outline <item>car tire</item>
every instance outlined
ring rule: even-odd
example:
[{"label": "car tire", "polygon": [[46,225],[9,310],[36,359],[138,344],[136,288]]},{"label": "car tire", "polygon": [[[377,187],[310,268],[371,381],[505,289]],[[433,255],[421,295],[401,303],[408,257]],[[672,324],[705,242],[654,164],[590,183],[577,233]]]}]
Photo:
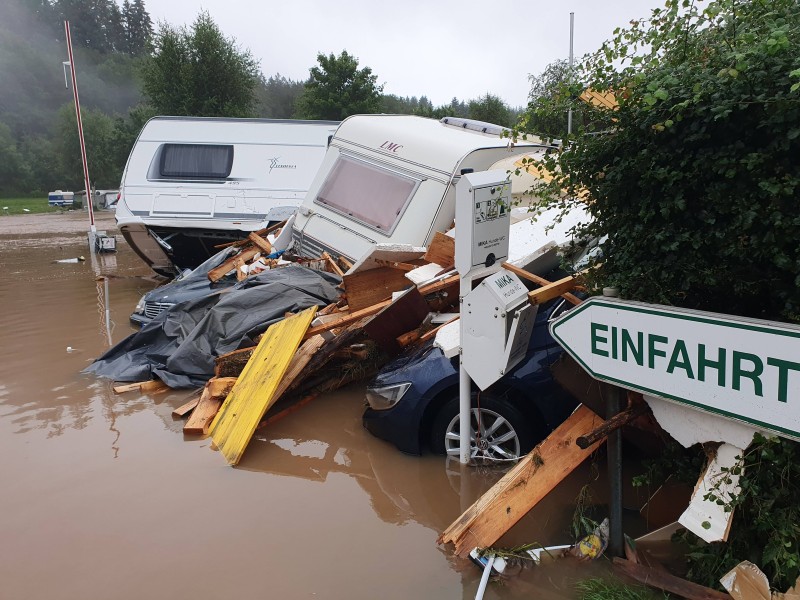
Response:
[{"label": "car tire", "polygon": [[[472,427],[470,457],[479,459],[512,460],[527,454],[539,440],[536,434],[538,428],[527,419],[520,410],[507,399],[485,393],[479,394],[473,392],[471,413]],[[446,402],[433,421],[430,444],[433,453],[459,457],[459,397]],[[476,435],[479,417],[484,434],[480,440],[476,442]]]}]

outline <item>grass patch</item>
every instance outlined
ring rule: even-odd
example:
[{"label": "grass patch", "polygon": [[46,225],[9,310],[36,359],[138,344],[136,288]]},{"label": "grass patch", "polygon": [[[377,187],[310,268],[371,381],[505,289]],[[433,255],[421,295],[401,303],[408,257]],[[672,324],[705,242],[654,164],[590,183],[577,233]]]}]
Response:
[{"label": "grass patch", "polygon": [[663,600],[671,598],[668,594],[653,590],[645,586],[637,585],[628,585],[616,580],[608,580],[600,578],[594,578],[578,582],[576,585],[580,600]]},{"label": "grass patch", "polygon": [[0,198],[0,216],[5,215],[36,213],[55,213],[64,212],[72,207],[54,207],[49,205],[46,195],[42,197],[18,198]]}]

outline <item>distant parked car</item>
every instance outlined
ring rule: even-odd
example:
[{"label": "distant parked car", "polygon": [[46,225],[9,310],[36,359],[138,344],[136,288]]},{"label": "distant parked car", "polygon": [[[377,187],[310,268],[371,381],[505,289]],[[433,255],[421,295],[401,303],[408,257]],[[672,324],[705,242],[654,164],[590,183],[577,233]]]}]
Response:
[{"label": "distant parked car", "polygon": [[[515,459],[527,453],[574,410],[578,402],[554,381],[549,368],[562,355],[562,349],[552,338],[547,327],[548,321],[572,306],[560,298],[539,307],[527,353],[524,359],[500,380],[482,393],[473,386],[472,411],[471,456],[477,458],[500,459]],[[385,366],[369,385],[366,391],[368,406],[363,416],[363,425],[374,435],[390,442],[406,453],[420,454],[427,450],[440,454],[459,456],[459,416],[458,357],[447,359],[441,350],[429,342]]]},{"label": "distant parked car", "polygon": [[135,308],[134,313],[130,315],[130,319],[134,324],[143,325],[174,305],[184,301],[198,299],[234,286],[237,282],[235,274],[231,272],[213,284],[208,278],[208,272],[220,265],[234,253],[234,248],[228,248],[214,255],[193,270],[187,270],[169,283],[154,289],[142,296]]}]

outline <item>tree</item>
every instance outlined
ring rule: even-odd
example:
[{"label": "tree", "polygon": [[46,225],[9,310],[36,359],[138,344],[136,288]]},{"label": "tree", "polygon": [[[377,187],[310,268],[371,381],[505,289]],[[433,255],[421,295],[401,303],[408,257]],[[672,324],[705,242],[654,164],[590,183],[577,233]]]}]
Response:
[{"label": "tree", "polygon": [[18,149],[15,141],[8,126],[0,122],[0,195],[7,195],[26,191],[30,183],[30,174],[27,165]]},{"label": "tree", "polygon": [[[800,321],[800,219],[797,208],[800,191],[800,21],[797,0],[713,0],[700,7],[696,3],[669,0],[648,19],[635,21],[582,63],[575,76],[587,88],[616,95],[617,108],[591,108],[591,128],[579,122],[574,134],[566,139],[567,148],[548,165],[554,173],[555,200],[569,205],[580,202],[595,218],[581,233],[605,240],[591,276],[593,286],[617,286],[625,298],[767,319]],[[741,488],[727,544],[707,544],[694,538],[687,559],[692,579],[711,586],[729,569],[745,558],[761,567],[773,587],[782,590],[792,586],[800,574],[800,506],[797,501],[800,447],[794,441],[759,439],[746,451]]]},{"label": "tree", "polygon": [[383,85],[376,85],[377,77],[368,66],[358,70],[359,60],[344,50],[338,57],[333,54],[326,55],[319,53],[317,57],[318,65],[310,68],[310,79],[305,84],[305,88],[297,103],[297,113],[301,118],[316,119],[342,120],[352,114],[368,114],[380,112]]},{"label": "tree", "polygon": [[255,90],[259,79],[258,64],[248,50],[240,50],[232,39],[225,38],[208,13],[202,12],[189,29],[184,28],[176,29],[162,23],[155,37],[153,55],[147,59],[142,70],[143,92],[157,113],[167,115],[253,117],[256,100]]},{"label": "tree", "polygon": [[[99,188],[112,188],[119,185],[124,162],[120,163],[115,152],[114,137],[115,121],[102,111],[82,109],[82,119],[90,180],[91,184]],[[58,168],[63,178],[62,185],[77,189],[83,188],[83,173],[78,132],[73,102],[63,106],[59,114],[58,138],[56,144],[58,151],[59,163]]]},{"label": "tree", "polygon": [[260,117],[271,118],[289,119],[294,116],[295,105],[304,88],[303,82],[291,80],[279,74],[277,74],[264,81],[263,75],[259,77],[259,83],[256,93],[259,100],[259,106],[258,113]]},{"label": "tree", "polygon": [[[648,20],[636,21],[583,63],[577,75],[585,87],[615,93],[619,104],[616,110],[592,109],[592,129],[579,123],[568,151],[560,154],[558,183],[573,195],[591,194],[590,209],[596,219],[586,233],[608,237],[604,245],[605,260],[596,277],[605,285],[618,285],[626,297],[757,317],[800,320],[800,297],[797,293],[800,250],[795,242],[800,236],[796,207],[800,184],[800,70],[796,59],[800,52],[800,13],[795,0],[764,0],[760,2],[713,1],[703,10],[691,5],[682,11],[678,0],[670,0]],[[608,131],[602,135],[592,135],[594,128]]]},{"label": "tree", "polygon": [[573,124],[583,120],[584,114],[582,103],[576,101],[576,96],[582,91],[580,86],[570,86],[569,65],[566,60],[558,60],[549,64],[541,74],[529,76],[530,87],[528,109],[523,115],[522,128],[542,136],[557,138],[562,138],[567,135],[568,111],[573,109]]},{"label": "tree", "polygon": [[124,28],[124,49],[123,51],[134,56],[139,56],[145,54],[151,41],[153,33],[152,21],[148,13],[145,8],[142,0],[124,0],[121,13],[121,17]]},{"label": "tree", "polygon": [[512,112],[506,103],[497,96],[487,93],[485,95],[469,102],[469,118],[478,120],[503,126],[508,126],[512,125]]}]

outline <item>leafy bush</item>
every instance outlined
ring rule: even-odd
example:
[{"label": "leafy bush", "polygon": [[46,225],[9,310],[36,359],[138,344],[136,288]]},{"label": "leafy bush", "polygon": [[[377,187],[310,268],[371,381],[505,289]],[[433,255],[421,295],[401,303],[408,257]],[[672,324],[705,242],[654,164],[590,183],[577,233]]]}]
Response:
[{"label": "leafy bush", "polygon": [[530,107],[530,114],[563,113],[579,89],[586,88],[615,93],[619,108],[585,110],[574,135],[566,138],[565,150],[552,158],[550,167],[560,172],[552,184],[577,202],[587,201],[595,220],[586,233],[609,236],[604,244],[604,262],[595,274],[598,285],[615,285],[628,298],[765,318],[800,319],[800,212],[797,208],[800,188],[800,14],[796,0],[736,1],[718,0],[705,6],[669,0],[665,9],[654,10],[650,20],[637,21],[584,61],[564,93],[544,96]]}]

